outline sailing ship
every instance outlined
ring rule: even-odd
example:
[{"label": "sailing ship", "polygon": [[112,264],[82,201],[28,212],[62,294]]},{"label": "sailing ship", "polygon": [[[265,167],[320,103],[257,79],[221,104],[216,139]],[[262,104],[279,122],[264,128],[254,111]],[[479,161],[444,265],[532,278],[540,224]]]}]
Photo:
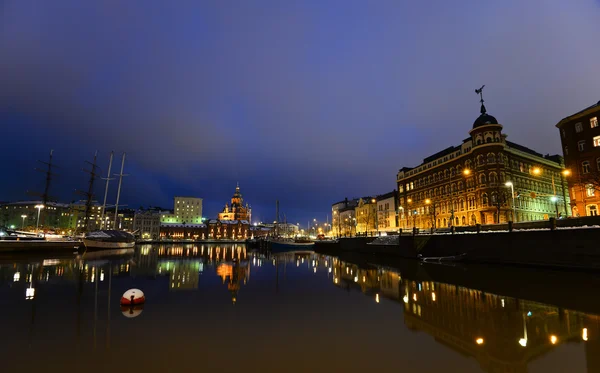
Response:
[{"label": "sailing ship", "polygon": [[[122,183],[123,173],[125,158],[125,153],[122,154],[121,173],[115,176],[119,176],[119,181],[115,207],[115,218],[113,224],[113,229],[103,229],[87,232],[83,238],[83,242],[87,250],[108,250],[134,248],[135,243],[135,236],[131,233],[124,231],[117,230],[116,227],[118,216],[118,209],[120,193]],[[104,199],[101,217],[101,227],[105,225],[104,213],[105,212],[109,181],[111,180],[110,173],[114,153],[111,152],[105,189]],[[92,167],[89,192],[87,193],[88,199],[86,211],[86,221],[89,221],[88,211],[93,197],[92,186],[95,178],[96,156]]]},{"label": "sailing ship", "polygon": [[[314,246],[314,242],[311,240],[288,238],[279,236],[279,201],[276,201],[276,216],[274,237],[269,239],[269,246],[272,253],[292,252],[301,251],[311,251]],[[287,226],[287,218],[285,223]]]}]

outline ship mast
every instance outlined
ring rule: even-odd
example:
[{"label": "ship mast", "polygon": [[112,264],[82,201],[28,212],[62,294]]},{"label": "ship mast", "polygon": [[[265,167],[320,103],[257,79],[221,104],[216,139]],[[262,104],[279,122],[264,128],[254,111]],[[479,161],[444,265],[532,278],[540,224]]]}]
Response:
[{"label": "ship mast", "polygon": [[120,174],[114,176],[119,176],[119,180],[117,196],[115,206],[115,216],[113,225],[113,229],[116,229],[117,224],[118,212],[119,201],[122,182],[123,175],[124,176],[129,176],[124,174],[123,174],[125,158],[126,154],[124,152],[122,156],[122,161]]},{"label": "ship mast", "polygon": [[[52,178],[52,176],[57,176],[52,172],[53,166],[52,160],[53,158],[53,150],[50,150],[49,161],[45,162],[38,160],[38,162],[43,164],[48,167],[45,169],[36,168],[34,169],[41,172],[46,175],[44,192],[41,194],[32,193],[42,197],[42,204],[45,208],[48,202],[51,198],[49,195],[49,190]],[[41,216],[41,225],[45,227],[45,222],[46,214],[44,209],[44,213]]]},{"label": "ship mast", "polygon": [[91,170],[83,170],[89,173],[90,177],[88,187],[88,191],[86,192],[79,191],[79,193],[87,197],[86,201],[85,214],[85,222],[84,229],[89,231],[90,225],[89,221],[90,219],[90,215],[94,196],[93,189],[94,182],[97,177],[96,171],[97,167],[96,161],[97,161],[97,152],[96,150],[93,161],[92,163],[85,161],[91,165]]},{"label": "ship mast", "polygon": [[107,172],[105,191],[104,198],[101,215],[101,229],[103,229],[105,225],[105,220],[104,220],[106,205],[107,195],[108,193],[109,181],[113,179],[109,177],[112,175],[110,174],[114,153],[114,151],[111,151],[108,169],[108,174]]}]

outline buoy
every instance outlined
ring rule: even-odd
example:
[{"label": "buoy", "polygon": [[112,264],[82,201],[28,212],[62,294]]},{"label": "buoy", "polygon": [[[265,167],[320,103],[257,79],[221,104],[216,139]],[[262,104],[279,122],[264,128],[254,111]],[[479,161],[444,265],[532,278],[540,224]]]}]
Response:
[{"label": "buoy", "polygon": [[142,313],[143,309],[143,303],[142,305],[132,306],[121,306],[121,310],[123,315],[128,318],[134,318],[138,316]]},{"label": "buoy", "polygon": [[137,289],[130,289],[124,293],[121,299],[120,304],[123,306],[131,306],[143,304],[145,301],[144,293],[141,290]]}]

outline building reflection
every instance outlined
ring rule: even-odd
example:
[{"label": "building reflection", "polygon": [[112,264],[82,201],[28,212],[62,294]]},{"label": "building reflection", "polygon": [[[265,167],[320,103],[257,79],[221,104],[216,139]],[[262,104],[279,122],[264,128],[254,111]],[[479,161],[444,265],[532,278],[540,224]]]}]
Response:
[{"label": "building reflection", "polygon": [[461,354],[474,357],[485,372],[528,372],[528,366],[530,362],[567,342],[585,343],[588,372],[600,372],[600,317],[573,310],[562,309],[555,306],[488,293],[455,285],[430,281],[417,281],[402,277],[400,273],[389,269],[372,267],[365,268],[333,258],[328,258],[331,262],[334,286],[347,290],[357,289],[378,303],[383,298],[403,304],[405,326],[416,332],[425,332],[439,342]]}]

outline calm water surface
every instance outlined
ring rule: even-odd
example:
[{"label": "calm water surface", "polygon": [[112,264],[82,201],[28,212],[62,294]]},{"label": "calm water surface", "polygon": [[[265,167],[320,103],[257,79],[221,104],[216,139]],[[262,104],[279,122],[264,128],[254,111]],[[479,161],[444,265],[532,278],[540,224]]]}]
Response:
[{"label": "calm water surface", "polygon": [[[90,253],[83,256],[61,255],[1,257],[0,261],[1,368],[7,372],[97,372],[136,370],[151,372],[213,371],[220,372],[361,372],[382,371],[431,372],[600,372],[600,303],[597,299],[598,275],[490,267],[423,265],[413,261],[392,262],[371,257],[334,257],[310,253],[273,256],[249,252],[244,245],[143,245],[130,255],[111,257]],[[143,289],[147,300],[143,309],[120,308],[120,296],[129,288]]]}]

